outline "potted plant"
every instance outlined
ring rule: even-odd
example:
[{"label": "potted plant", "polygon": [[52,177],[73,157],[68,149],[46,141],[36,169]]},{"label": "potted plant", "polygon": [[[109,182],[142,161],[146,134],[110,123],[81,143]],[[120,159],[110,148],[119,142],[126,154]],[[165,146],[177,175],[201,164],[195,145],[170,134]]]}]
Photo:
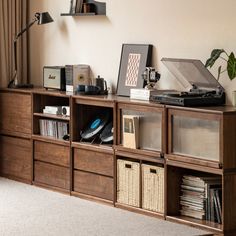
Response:
[{"label": "potted plant", "polygon": [[[235,78],[236,78],[236,59],[234,54],[232,51],[229,55],[224,49],[214,49],[211,53],[211,55],[209,59],[206,61],[205,68],[210,67],[210,69],[219,58],[223,60],[227,63],[227,65],[226,69],[222,70],[222,66],[219,66],[218,71],[218,75],[217,80],[219,80],[220,76],[223,72],[227,71],[228,75],[231,81],[232,80]],[[223,57],[224,56],[226,57]]]}]

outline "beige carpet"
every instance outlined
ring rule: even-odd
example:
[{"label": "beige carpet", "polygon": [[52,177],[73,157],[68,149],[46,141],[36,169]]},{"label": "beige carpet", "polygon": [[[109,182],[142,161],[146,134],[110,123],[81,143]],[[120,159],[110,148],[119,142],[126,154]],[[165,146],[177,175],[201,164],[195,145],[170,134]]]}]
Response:
[{"label": "beige carpet", "polygon": [[46,190],[36,187],[9,180],[4,178],[0,178],[0,235],[3,236],[74,236],[85,236],[89,235],[100,236],[146,236],[185,236],[202,235],[207,232],[186,226],[172,223],[154,218],[126,211],[119,209],[69,196],[55,192]]}]

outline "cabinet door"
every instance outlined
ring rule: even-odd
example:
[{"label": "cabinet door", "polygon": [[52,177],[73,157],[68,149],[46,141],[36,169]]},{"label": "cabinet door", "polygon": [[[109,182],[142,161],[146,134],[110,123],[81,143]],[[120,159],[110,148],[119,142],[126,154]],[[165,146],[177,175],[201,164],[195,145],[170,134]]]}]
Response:
[{"label": "cabinet door", "polygon": [[2,174],[10,177],[14,177],[31,181],[32,157],[31,156],[32,154],[31,141],[27,139],[8,137],[4,136],[0,136],[0,170]]},{"label": "cabinet door", "polygon": [[164,144],[165,137],[164,130],[163,132],[164,126],[164,111],[162,108],[131,105],[125,105],[119,104],[119,112],[118,116],[119,120],[118,135],[118,144],[123,144],[123,128],[124,130],[123,123],[123,115],[130,115],[138,118],[138,130],[139,136],[138,145],[140,149],[150,150],[155,151],[160,151],[158,152],[164,151],[165,142]]},{"label": "cabinet door", "polygon": [[4,134],[23,135],[31,135],[31,95],[29,94],[23,94],[12,92],[1,92],[0,95],[0,112],[1,116],[0,123],[0,133]]},{"label": "cabinet door", "polygon": [[183,111],[179,110],[169,109],[168,114],[168,119],[169,139],[168,153],[177,155],[188,156],[206,160],[211,161],[221,162],[220,147],[221,125],[221,115],[213,114],[202,113],[189,111]]}]

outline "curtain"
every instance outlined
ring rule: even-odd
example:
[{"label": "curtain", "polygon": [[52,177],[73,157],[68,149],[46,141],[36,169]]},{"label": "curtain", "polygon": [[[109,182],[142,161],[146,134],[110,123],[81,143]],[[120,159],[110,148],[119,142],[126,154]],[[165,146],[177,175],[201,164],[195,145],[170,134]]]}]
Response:
[{"label": "curtain", "polygon": [[[14,69],[13,42],[16,35],[21,29],[25,27],[28,21],[28,0],[0,0],[0,87],[7,87],[8,83],[13,79],[14,73]],[[18,83],[24,83],[28,82],[28,36],[26,31],[17,41],[17,67]]]}]

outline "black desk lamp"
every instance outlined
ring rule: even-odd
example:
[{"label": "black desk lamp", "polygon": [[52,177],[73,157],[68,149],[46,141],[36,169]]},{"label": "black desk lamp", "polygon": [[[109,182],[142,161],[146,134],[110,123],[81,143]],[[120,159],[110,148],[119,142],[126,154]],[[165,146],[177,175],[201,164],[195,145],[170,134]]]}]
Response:
[{"label": "black desk lamp", "polygon": [[53,20],[48,12],[44,12],[42,13],[37,13],[36,12],[35,17],[31,23],[30,23],[17,34],[14,40],[14,69],[15,69],[13,78],[12,79],[9,83],[8,86],[10,88],[29,88],[34,86],[31,84],[18,84],[17,67],[17,39],[33,25],[34,25],[34,23],[38,22],[38,25],[45,24],[53,22]]}]

